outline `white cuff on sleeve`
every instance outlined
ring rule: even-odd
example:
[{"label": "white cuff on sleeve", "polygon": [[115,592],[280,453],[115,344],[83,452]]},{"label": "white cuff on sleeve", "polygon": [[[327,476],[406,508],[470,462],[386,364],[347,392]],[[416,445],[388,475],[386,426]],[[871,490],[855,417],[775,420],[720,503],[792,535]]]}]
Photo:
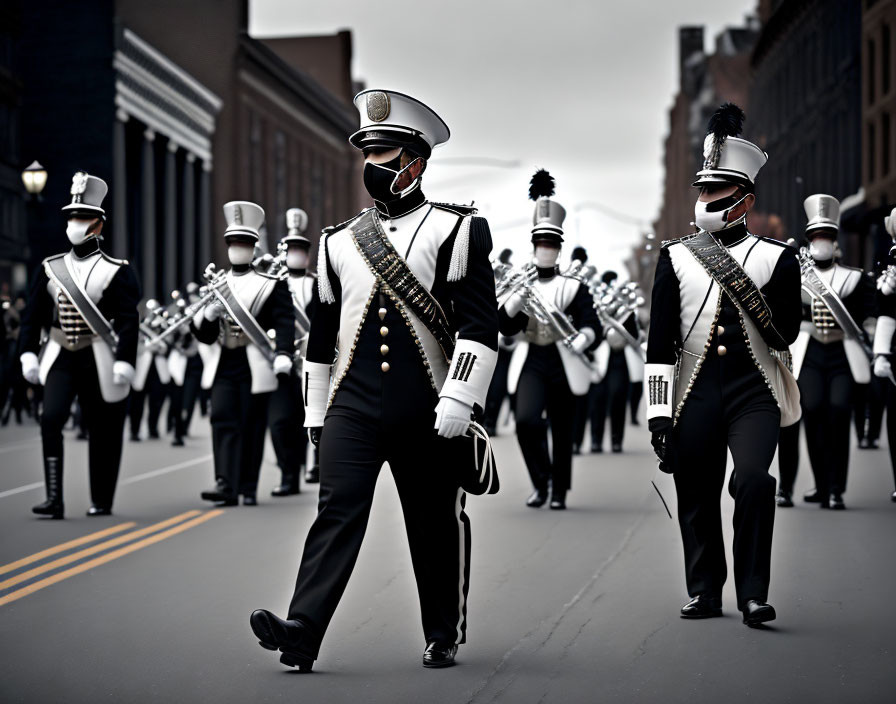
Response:
[{"label": "white cuff on sleeve", "polygon": [[891,354],[893,336],[896,331],[896,319],[888,316],[880,316],[877,321],[873,346],[873,352],[875,355],[882,354],[887,355]]},{"label": "white cuff on sleeve", "polygon": [[304,360],[302,368],[302,380],[305,411],[305,427],[323,427],[328,403],[330,383],[330,373],[331,365],[311,362]]},{"label": "white cuff on sleeve", "polygon": [[645,364],[644,393],[647,405],[647,419],[662,417],[672,418],[673,413],[672,407],[674,376],[674,365],[668,364]]},{"label": "white cuff on sleeve", "polygon": [[497,360],[497,351],[477,342],[460,338],[456,344],[454,355],[444,384],[439,396],[452,398],[472,406],[477,405],[484,409],[485,400]]}]

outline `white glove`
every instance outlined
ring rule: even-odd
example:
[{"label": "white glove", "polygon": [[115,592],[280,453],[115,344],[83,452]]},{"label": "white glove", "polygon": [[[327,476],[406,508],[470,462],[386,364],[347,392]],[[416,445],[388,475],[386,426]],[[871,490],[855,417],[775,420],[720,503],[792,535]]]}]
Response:
[{"label": "white glove", "polygon": [[225,310],[223,305],[220,301],[216,301],[205,307],[203,315],[206,320],[211,322],[216,320],[224,314]]},{"label": "white glove", "polygon": [[293,362],[288,355],[282,354],[275,355],[272,365],[274,374],[278,376],[282,374],[289,375],[291,372],[293,366]]},{"label": "white glove", "polygon": [[37,355],[32,352],[25,352],[20,357],[23,376],[29,384],[36,385],[39,383],[39,361]]},{"label": "white glove", "polygon": [[436,414],[435,427],[440,437],[453,438],[465,434],[471,424],[473,408],[469,405],[449,397],[442,397],[435,408]]},{"label": "white glove", "polygon": [[873,368],[873,372],[876,377],[883,378],[889,378],[891,374],[891,362],[885,355],[879,355],[874,359]]},{"label": "white glove", "polygon": [[584,352],[592,340],[585,332],[580,332],[571,340],[570,346],[571,350],[577,354]]},{"label": "white glove", "polygon": [[511,294],[504,305],[505,311],[509,317],[513,317],[519,313],[523,308],[527,298],[518,290]]},{"label": "white glove", "polygon": [[878,287],[882,295],[887,296],[893,295],[896,290],[896,279],[888,273],[879,278]]},{"label": "white glove", "polygon": [[124,361],[115,361],[112,368],[113,376],[113,383],[117,385],[129,384],[133,381],[135,374],[135,370],[133,366]]},{"label": "white glove", "polygon": [[896,238],[896,207],[891,211],[890,215],[885,217],[884,220],[885,228],[887,232],[892,238]]}]

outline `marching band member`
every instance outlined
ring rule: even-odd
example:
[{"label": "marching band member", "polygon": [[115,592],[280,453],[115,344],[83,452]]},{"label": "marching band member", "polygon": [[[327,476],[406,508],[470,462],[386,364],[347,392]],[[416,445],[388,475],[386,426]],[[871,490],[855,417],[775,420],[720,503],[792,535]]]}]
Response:
[{"label": "marching band member", "polygon": [[[510,367],[510,388],[516,392],[515,410],[517,437],[534,489],[526,502],[528,507],[539,508],[550,500],[550,508],[558,510],[566,509],[566,495],[571,486],[572,452],[574,425],[575,397],[587,394],[591,381],[592,367],[586,352],[595,348],[601,339],[602,329],[588,288],[577,279],[559,274],[557,264],[563,240],[564,207],[550,198],[554,192],[554,181],[547,171],[539,170],[531,179],[529,195],[536,202],[531,233],[537,277],[530,285],[518,287],[499,310],[502,334],[509,335],[525,332],[525,339],[514,352]],[[547,428],[542,416],[546,411],[552,439],[552,454],[548,451]],[[560,330],[552,313],[558,314],[570,329],[568,334]],[[535,312],[540,303],[547,311]]]},{"label": "marching band member", "polygon": [[[217,340],[220,344],[212,349],[212,356],[205,363],[204,373],[213,379],[211,398],[211,418],[216,488],[202,492],[202,498],[224,506],[236,506],[240,494],[245,505],[256,505],[257,482],[263,455],[269,396],[277,388],[277,376],[290,374],[294,349],[294,314],[286,282],[256,271],[251,267],[253,249],[264,221],[264,211],[259,205],[245,201],[230,201],[223,206],[227,225],[224,235],[231,267],[218,289],[220,295],[210,304],[195,314],[192,330],[199,342],[210,344]],[[274,330],[274,341],[269,337],[268,330]]]},{"label": "marching band member", "polygon": [[[893,338],[896,331],[896,267],[891,263],[877,281],[879,314],[876,325],[873,351],[874,357],[873,370],[875,377],[887,380],[886,423],[892,473],[896,485],[896,381],[894,381],[892,366],[893,350]],[[896,243],[896,207],[884,219],[884,226],[890,236]],[[891,494],[891,500],[896,503],[896,488]],[[890,251],[890,259],[892,259],[896,245]]]},{"label": "marching band member", "polygon": [[[290,374],[279,379],[277,388],[271,395],[269,410],[269,424],[272,444],[281,470],[281,483],[270,492],[276,497],[300,493],[300,480],[306,460],[308,440],[305,432],[296,431],[304,426],[304,411],[300,378],[294,366]],[[284,277],[288,286],[295,311],[296,360],[303,358],[310,324],[318,299],[317,295],[316,276],[308,271],[308,258],[311,242],[303,235],[308,223],[307,213],[299,208],[291,208],[286,213],[288,233],[281,241],[286,251]],[[315,463],[306,473],[306,480],[318,480]]]},{"label": "marching band member", "polygon": [[[202,373],[202,363],[199,352],[199,344],[190,329],[180,328],[173,341],[167,361],[171,379],[169,399],[170,399],[169,417],[173,419],[173,434],[172,446],[184,446],[184,438],[186,437],[199,392]],[[180,296],[176,297],[176,305],[179,310],[178,315],[183,315],[183,310],[188,304],[198,301],[198,284],[191,282],[186,286],[186,298]]]},{"label": "marching band member", "polygon": [[684,546],[686,583],[691,600],[680,610],[683,619],[721,616],[722,590],[727,574],[719,506],[729,448],[733,457],[734,536],[734,572],[738,606],[748,627],[775,619],[775,609],[767,603],[775,504],[775,479],[768,473],[777,445],[780,426],[792,424],[799,416],[798,391],[790,373],[775,353],[785,353],[798,334],[800,317],[800,272],[795,250],[781,243],[754,236],[747,231],[746,215],[755,203],[754,179],[768,157],[758,146],[739,138],[744,115],[739,107],[726,103],[712,116],[704,146],[704,165],[693,184],[700,189],[695,208],[696,234],[663,244],[658,260],[653,291],[646,364],[647,415],[655,449],[665,471],[673,472],[678,498],[678,517]]},{"label": "marching band member", "polygon": [[496,359],[498,332],[494,276],[488,257],[492,244],[487,222],[468,207],[432,203],[421,192],[421,179],[433,147],[448,140],[449,130],[435,111],[413,98],[393,91],[367,90],[354,97],[361,116],[361,128],[349,140],[364,153],[363,181],[375,204],[347,223],[326,230],[319,247],[318,275],[320,300],[313,320],[303,369],[306,419],[312,442],[320,445],[320,511],[307,537],[287,621],[263,609],[251,614],[250,625],[264,648],[281,651],[281,663],[309,671],[353,569],[365,533],[379,470],[388,461],[400,496],[420,600],[425,641],[424,668],[453,666],[458,646],[465,642],[470,536],[464,496],[456,469],[446,458],[446,444],[467,432],[475,408],[482,409]]},{"label": "marching band member", "polygon": [[[873,313],[873,287],[861,270],[844,266],[836,261],[836,240],[839,232],[840,204],[832,195],[816,194],[805,199],[804,208],[809,219],[805,232],[809,245],[803,261],[802,321],[800,334],[792,347],[794,373],[799,383],[802,417],[809,457],[817,487],[805,495],[805,501],[819,503],[822,508],[843,509],[849,460],[851,423],[856,385],[868,385],[871,373],[862,324]],[[781,465],[781,484],[776,499],[779,506],[792,505],[792,494],[798,461],[797,451],[785,451],[783,455],[790,458],[790,466]],[[792,444],[798,442],[798,431],[793,431],[794,436],[786,439]]]},{"label": "marching band member", "polygon": [[[43,411],[41,427],[47,500],[33,508],[34,513],[63,519],[63,428],[68,419],[74,397],[78,398],[85,414],[89,435],[89,473],[92,504],[87,516],[111,515],[121,457],[127,397],[133,380],[137,348],[139,285],[129,262],[111,258],[99,248],[105,218],[102,203],[108,189],[105,181],[80,171],[74,175],[71,190],[72,202],[62,208],[67,218],[66,233],[73,249],[46,259],[35,274],[20,333],[20,357],[24,378],[30,383],[44,385]],[[49,339],[40,351],[41,329],[49,329]]]},{"label": "marching band member", "polygon": [[602,318],[606,329],[605,339],[597,349],[596,356],[600,369],[598,375],[601,380],[596,386],[590,409],[592,452],[601,452],[607,417],[609,414],[611,433],[611,447],[613,454],[622,452],[631,381],[639,377],[643,384],[643,360],[641,356],[641,333],[636,310],[625,304],[623,292],[629,289],[617,287],[618,275],[613,271],[606,271],[601,279],[608,288],[604,298],[609,300],[610,310],[604,311],[603,316],[612,316],[615,326],[609,323],[606,317]]},{"label": "marching band member", "polygon": [[166,320],[164,311],[155,299],[148,299],[145,304],[146,314],[140,324],[140,330],[136,365],[128,411],[131,441],[137,442],[141,439],[139,433],[145,407],[148,403],[148,434],[150,439],[159,439],[158,424],[168,385],[171,380],[167,358],[169,350],[167,344],[151,345],[150,339],[164,330]]}]

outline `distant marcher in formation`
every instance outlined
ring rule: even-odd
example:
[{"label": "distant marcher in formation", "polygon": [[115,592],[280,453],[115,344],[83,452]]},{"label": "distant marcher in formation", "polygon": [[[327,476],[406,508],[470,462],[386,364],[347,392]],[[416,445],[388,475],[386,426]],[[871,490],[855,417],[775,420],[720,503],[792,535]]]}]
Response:
[{"label": "distant marcher in formation", "polygon": [[446,141],[450,132],[440,117],[420,101],[392,91],[366,90],[355,97],[362,126],[349,140],[364,153],[363,183],[376,204],[348,222],[325,231],[319,246],[318,274],[320,301],[313,318],[304,365],[305,419],[312,442],[320,447],[320,498],[318,515],[308,534],[286,621],[266,609],[252,612],[249,623],[263,648],[281,651],[281,663],[309,671],[355,564],[367,526],[377,478],[384,461],[389,463],[402,505],[420,601],[425,642],[423,667],[435,668],[453,665],[459,644],[465,643],[470,544],[470,528],[459,478],[444,444],[468,432],[475,408],[482,409],[497,356],[498,327],[493,270],[487,258],[492,247],[488,224],[469,207],[431,203],[423,194],[420,181],[433,147]]},{"label": "distant marcher in formation", "polygon": [[783,358],[800,330],[800,271],[795,249],[778,242],[757,237],[747,231],[746,217],[755,202],[754,179],[768,157],[758,146],[739,138],[744,115],[737,106],[725,104],[712,116],[704,146],[704,164],[694,185],[700,189],[694,212],[698,233],[663,245],[656,268],[647,351],[647,417],[661,468],[674,473],[688,593],[691,599],[681,610],[682,618],[708,618],[722,614],[722,591],[727,573],[719,505],[729,448],[735,462],[729,491],[734,498],[734,570],[737,604],[748,627],[775,619],[775,609],[767,603],[775,506],[775,480],[769,473],[781,426],[793,424],[799,417],[798,390]]},{"label": "distant marcher in formation", "polygon": [[[89,466],[91,501],[88,516],[111,515],[121,457],[127,398],[134,378],[137,347],[139,286],[129,262],[111,258],[100,249],[104,217],[102,202],[108,190],[105,181],[80,171],[72,178],[72,202],[62,208],[67,219],[66,234],[72,246],[71,251],[46,258],[34,276],[20,334],[20,356],[24,378],[30,383],[44,385],[41,428],[47,500],[32,509],[37,514],[63,519],[63,429],[76,396],[83,410],[89,437]],[[42,351],[40,347],[41,330],[50,331]]]},{"label": "distant marcher in formation", "polygon": [[[892,362],[894,351],[894,332],[896,332],[896,263],[892,262],[896,241],[896,207],[884,220],[886,230],[895,243],[890,255],[890,263],[877,281],[879,315],[876,326],[873,351],[874,357],[873,371],[876,378],[887,379],[886,416],[886,423],[891,464],[895,486],[896,484],[896,382],[893,375]],[[896,502],[896,487],[891,495],[891,501]]]},{"label": "distant marcher in formation", "polygon": [[[523,332],[525,337],[514,352],[509,371],[510,388],[516,392],[515,407],[517,437],[534,490],[525,503],[530,507],[539,508],[550,500],[550,509],[561,510],[566,508],[567,492],[571,489],[572,458],[575,410],[575,398],[588,393],[592,371],[590,353],[602,339],[602,329],[588,287],[577,279],[559,274],[557,263],[563,240],[564,207],[550,198],[554,193],[554,180],[547,171],[540,170],[532,177],[529,194],[536,203],[531,238],[534,250],[535,274],[532,281],[524,279],[522,284],[511,291],[499,309],[502,334],[511,336]],[[548,427],[551,433],[552,445],[548,446]]]},{"label": "distant marcher in formation", "polygon": [[[866,386],[872,377],[862,323],[873,314],[874,298],[873,284],[860,270],[838,263],[836,239],[839,231],[839,202],[830,195],[818,194],[808,197],[804,204],[808,220],[806,235],[809,245],[801,253],[803,287],[801,331],[792,348],[794,374],[798,380],[809,459],[815,479],[815,487],[803,497],[808,502],[818,503],[822,508],[843,509],[849,460],[852,419],[858,385]],[[781,483],[775,500],[780,507],[790,507],[798,465],[799,423],[781,432],[779,460]]]},{"label": "distant marcher in formation", "polygon": [[[294,312],[286,282],[257,271],[251,266],[254,248],[264,221],[264,210],[256,204],[245,201],[233,201],[223,205],[227,227],[224,235],[232,268],[217,282],[220,298],[196,313],[192,330],[199,342],[211,344],[217,341],[203,371],[214,379],[211,397],[211,421],[216,487],[201,494],[202,498],[222,506],[236,506],[241,494],[245,505],[256,505],[258,479],[263,456],[270,394],[278,387],[278,376],[288,376],[292,370],[294,347]],[[273,340],[268,336],[267,330],[274,330]]]},{"label": "distant marcher in formation", "polygon": [[[300,493],[300,481],[304,472],[306,481],[316,484],[320,479],[316,460],[305,472],[308,442],[307,434],[304,430],[304,411],[300,375],[296,368],[304,358],[310,326],[318,301],[316,276],[308,271],[310,243],[304,234],[308,224],[307,214],[299,208],[290,208],[286,214],[288,233],[280,242],[285,249],[285,266],[281,275],[288,285],[294,310],[295,336],[294,365],[289,375],[282,376],[278,381],[278,386],[271,396],[269,411],[269,424],[272,443],[281,472],[281,483],[271,491],[273,496],[281,497]],[[315,446],[314,457],[318,453]]]}]

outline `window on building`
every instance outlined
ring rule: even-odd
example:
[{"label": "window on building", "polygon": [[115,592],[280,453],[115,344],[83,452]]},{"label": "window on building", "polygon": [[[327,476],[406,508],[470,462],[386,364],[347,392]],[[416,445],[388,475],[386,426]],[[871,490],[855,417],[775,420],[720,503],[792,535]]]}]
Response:
[{"label": "window on building", "polygon": [[287,139],[285,133],[278,129],[274,134],[274,187],[275,207],[274,220],[276,224],[272,229],[278,240],[286,235],[285,219],[284,215],[287,208],[287,156]]},{"label": "window on building", "polygon": [[890,53],[890,32],[889,25],[884,22],[881,32],[881,82],[882,80],[881,91],[882,95],[888,94],[890,88],[891,58]]},{"label": "window on building", "polygon": [[869,124],[867,131],[867,163],[868,181],[874,181],[875,175],[875,157],[876,151],[875,128],[874,124]]},{"label": "window on building", "polygon": [[881,158],[882,156],[881,171],[883,176],[889,175],[890,167],[890,113],[884,112],[881,119]]},{"label": "window on building", "polygon": [[869,39],[867,43],[868,72],[867,77],[867,88],[868,104],[873,104],[875,100],[875,89],[876,75],[875,64],[876,60],[875,55],[875,43],[873,39]]}]

